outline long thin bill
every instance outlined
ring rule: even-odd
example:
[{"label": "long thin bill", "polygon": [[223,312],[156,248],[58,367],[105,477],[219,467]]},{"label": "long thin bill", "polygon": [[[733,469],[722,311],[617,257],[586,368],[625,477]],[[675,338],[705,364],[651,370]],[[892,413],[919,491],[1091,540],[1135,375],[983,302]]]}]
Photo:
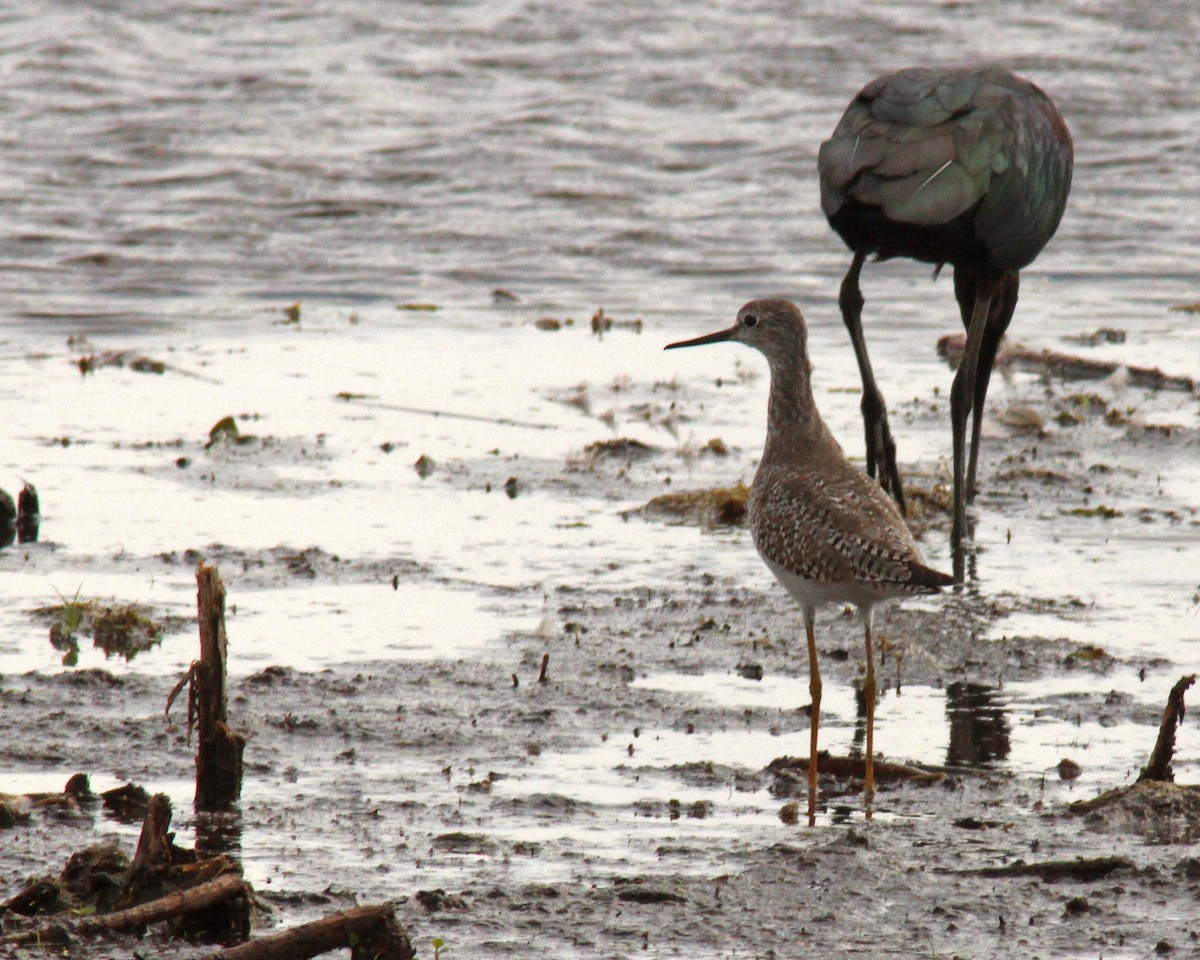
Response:
[{"label": "long thin bill", "polygon": [[684,341],[672,343],[664,347],[664,350],[702,345],[731,340],[734,336],[737,330],[735,326],[728,329],[712,333],[692,339]]}]

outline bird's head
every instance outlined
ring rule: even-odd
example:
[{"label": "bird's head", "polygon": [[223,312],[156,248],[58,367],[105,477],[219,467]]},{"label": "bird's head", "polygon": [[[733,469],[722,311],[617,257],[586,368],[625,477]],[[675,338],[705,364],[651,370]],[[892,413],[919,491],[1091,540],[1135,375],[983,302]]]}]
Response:
[{"label": "bird's head", "polygon": [[778,359],[807,357],[807,328],[801,312],[793,303],[780,299],[750,301],[739,310],[736,323],[730,328],[689,340],[669,344],[664,350],[727,341],[740,342],[759,350],[772,362]]}]

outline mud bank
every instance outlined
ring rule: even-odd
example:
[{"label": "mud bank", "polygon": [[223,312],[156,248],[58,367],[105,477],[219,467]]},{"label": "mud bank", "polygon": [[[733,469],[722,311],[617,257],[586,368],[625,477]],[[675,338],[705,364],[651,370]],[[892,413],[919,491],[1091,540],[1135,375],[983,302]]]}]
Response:
[{"label": "mud bank", "polygon": [[[31,579],[56,573],[121,585],[149,576],[171,588],[145,607],[168,624],[160,647],[123,665],[95,659],[0,675],[5,791],[58,790],[73,772],[89,773],[98,789],[131,781],[173,797],[181,838],[189,838],[193,761],[181,716],[163,720],[166,697],[196,644],[183,612],[196,559],[219,564],[228,589],[233,722],[250,736],[241,817],[229,843],[262,900],[289,924],[359,902],[393,900],[421,956],[465,956],[693,957],[841,955],[1004,957],[1188,955],[1197,948],[1197,809],[1185,799],[1093,816],[1071,814],[1068,803],[1131,780],[1148,756],[1168,689],[1187,667],[1188,613],[1147,564],[1177,565],[1199,524],[1194,489],[1177,468],[1200,448],[1192,394],[1079,384],[1025,372],[1000,385],[987,431],[974,559],[964,589],[882,611],[878,631],[887,641],[876,744],[888,760],[916,762],[942,775],[931,783],[884,784],[869,824],[854,782],[826,780],[816,829],[791,823],[789,785],[766,769],[773,759],[807,751],[807,672],[794,608],[758,566],[744,528],[704,514],[667,519],[639,508],[663,492],[734,485],[752,474],[756,432],[731,428],[762,386],[753,376],[667,382],[635,377],[541,390],[575,436],[589,438],[556,455],[537,441],[461,450],[432,431],[398,441],[384,413],[354,409],[343,433],[271,435],[229,448],[207,448],[203,431],[80,454],[187,496],[248,497],[262,516],[299,502],[315,514],[377,493],[387,503],[401,474],[413,499],[395,515],[447,502],[458,512],[459,553],[416,548],[375,551],[351,549],[319,519],[266,546],[253,524],[216,544],[183,530],[142,549],[88,552],[56,543],[50,507],[46,542],[0,553],[5,572]],[[133,845],[137,829],[94,808],[69,806],[0,828],[0,890],[5,896],[101,837]],[[827,689],[821,744],[837,756],[861,755],[860,634],[853,617],[831,613],[817,625]],[[908,464],[912,484],[928,491],[918,523],[931,558],[944,557],[945,518],[938,508],[942,466]],[[943,434],[943,396],[897,405],[905,433]],[[1122,578],[1150,613],[1132,635],[1103,585]],[[1179,733],[1179,779],[1197,779],[1194,720]],[[7,616],[42,638],[47,625],[9,595]],[[127,944],[83,942],[74,956],[127,956]],[[143,952],[195,956],[202,948],[150,940]],[[1077,859],[1113,858],[1105,870],[1038,868]],[[645,424],[636,444],[608,424]]]}]

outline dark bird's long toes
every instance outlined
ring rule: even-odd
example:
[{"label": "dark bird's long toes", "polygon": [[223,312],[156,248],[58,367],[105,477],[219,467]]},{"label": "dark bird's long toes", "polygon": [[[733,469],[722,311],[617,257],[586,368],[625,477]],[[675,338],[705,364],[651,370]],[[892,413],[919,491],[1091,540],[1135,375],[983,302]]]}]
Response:
[{"label": "dark bird's long toes", "polygon": [[868,475],[879,480],[881,486],[896,502],[902,515],[906,515],[906,511],[902,484],[896,460],[896,446],[891,434],[887,419],[886,413],[880,413],[874,419],[867,422],[865,430],[866,440],[866,467]]}]

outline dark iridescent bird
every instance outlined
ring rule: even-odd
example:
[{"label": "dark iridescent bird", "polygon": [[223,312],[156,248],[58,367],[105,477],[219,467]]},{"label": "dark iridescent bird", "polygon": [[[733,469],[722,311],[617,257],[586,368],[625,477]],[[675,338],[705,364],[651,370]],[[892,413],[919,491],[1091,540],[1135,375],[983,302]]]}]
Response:
[{"label": "dark iridescent bird", "polygon": [[[859,276],[866,258],[904,257],[953,269],[955,294],[967,332],[966,347],[951,390],[954,485],[953,553],[956,580],[962,580],[966,501],[974,497],[982,412],[997,348],[1016,307],[1020,270],[1032,262],[1054,234],[1062,218],[1072,178],[1073,150],[1070,132],[1054,104],[1038,87],[1000,67],[968,67],[948,69],[909,68],[882,76],[869,83],[850,104],[830,139],[821,144],[818,161],[823,212],[854,254],[838,301],[855,349],[862,380],[868,471],[905,507],[884,400],[872,373],[862,328]],[[969,467],[966,462],[965,423],[972,417]]]}]

